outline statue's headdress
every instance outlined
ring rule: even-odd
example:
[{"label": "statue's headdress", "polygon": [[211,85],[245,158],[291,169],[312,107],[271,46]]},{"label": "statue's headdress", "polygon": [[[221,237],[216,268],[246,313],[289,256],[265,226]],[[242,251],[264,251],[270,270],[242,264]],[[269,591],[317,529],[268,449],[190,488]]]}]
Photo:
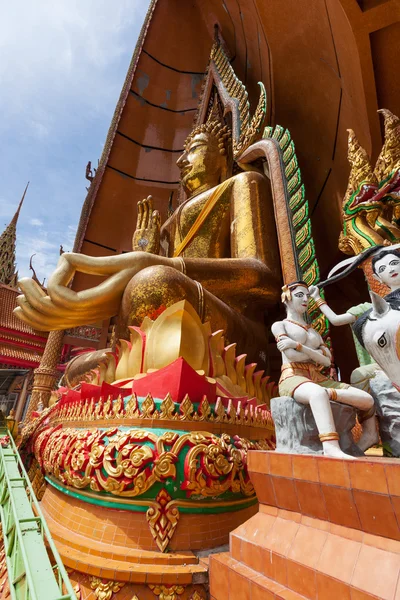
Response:
[{"label": "statue's headdress", "polygon": [[217,133],[224,139],[224,147],[230,142],[234,161],[238,159],[243,152],[255,141],[260,137],[266,114],[267,99],[264,85],[260,82],[260,98],[253,116],[250,120],[250,107],[248,99],[248,94],[244,85],[237,77],[218,38],[212,47],[209,64],[202,92],[194,130],[191,135],[199,128],[206,127],[220,128],[221,133]]},{"label": "statue's headdress", "polygon": [[308,284],[305,282],[300,280],[287,284],[285,284],[282,288],[281,300],[284,304],[285,303],[291,300],[292,296],[292,290],[299,286],[303,286],[307,288],[308,290]]}]

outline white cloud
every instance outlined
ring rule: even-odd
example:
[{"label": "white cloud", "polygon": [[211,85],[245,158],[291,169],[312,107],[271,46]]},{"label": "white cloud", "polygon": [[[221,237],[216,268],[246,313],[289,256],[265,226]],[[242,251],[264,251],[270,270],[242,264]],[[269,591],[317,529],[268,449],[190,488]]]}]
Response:
[{"label": "white cloud", "polygon": [[32,218],[30,221],[30,225],[38,227],[43,226],[43,222],[39,219],[35,218]]},{"label": "white cloud", "polygon": [[97,163],[147,8],[149,0],[55,0],[14,0],[2,5],[0,28],[0,132],[2,143],[0,214],[0,231],[14,214],[27,181],[31,182],[19,219],[17,231],[17,262],[20,275],[29,276],[29,258],[35,252],[34,265],[39,278],[48,277],[57,263],[60,243],[67,250],[72,250],[78,220],[86,192],[85,167],[88,160]]}]

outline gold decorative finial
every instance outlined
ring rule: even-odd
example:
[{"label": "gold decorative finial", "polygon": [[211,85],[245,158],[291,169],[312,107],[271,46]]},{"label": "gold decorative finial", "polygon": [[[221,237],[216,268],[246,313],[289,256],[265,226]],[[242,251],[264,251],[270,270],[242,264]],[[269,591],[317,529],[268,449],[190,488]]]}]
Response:
[{"label": "gold decorative finial", "polygon": [[400,118],[395,115],[388,109],[382,109],[378,111],[384,115],[385,137],[385,141],[375,166],[374,173],[378,181],[381,182],[387,178],[393,171],[400,168]]},{"label": "gold decorative finial", "polygon": [[29,182],[28,182],[13,218],[0,236],[0,283],[13,287],[17,287],[18,275],[15,264],[16,246],[16,227],[20,211],[29,185]]},{"label": "gold decorative finial", "polygon": [[350,196],[359,189],[362,183],[377,184],[377,179],[373,172],[367,152],[360,144],[353,130],[349,128],[348,147],[348,159],[351,166],[351,170],[349,178],[348,185],[343,203],[346,203]]}]

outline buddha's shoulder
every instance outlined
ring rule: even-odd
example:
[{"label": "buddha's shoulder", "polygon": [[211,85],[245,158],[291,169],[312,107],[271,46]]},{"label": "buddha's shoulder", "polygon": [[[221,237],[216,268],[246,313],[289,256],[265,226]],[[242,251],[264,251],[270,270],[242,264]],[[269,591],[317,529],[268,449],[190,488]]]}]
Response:
[{"label": "buddha's shoulder", "polygon": [[231,178],[233,185],[248,186],[255,183],[261,185],[266,185],[266,177],[260,173],[255,171],[246,171],[235,175]]}]

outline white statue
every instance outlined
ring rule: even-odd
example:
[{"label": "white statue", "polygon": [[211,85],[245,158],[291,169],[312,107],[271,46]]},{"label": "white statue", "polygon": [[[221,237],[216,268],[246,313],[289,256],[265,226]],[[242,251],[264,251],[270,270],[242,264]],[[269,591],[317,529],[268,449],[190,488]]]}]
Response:
[{"label": "white statue", "polygon": [[362,437],[357,444],[363,452],[378,441],[376,426],[374,401],[371,395],[364,391],[326,377],[321,372],[321,367],[331,367],[331,353],[320,335],[306,321],[304,317],[306,313],[310,296],[315,300],[321,311],[333,325],[343,325],[353,323],[356,318],[348,312],[337,316],[320,296],[318,287],[314,286],[308,287],[306,283],[299,281],[282,287],[282,300],[286,307],[287,318],[273,324],[272,331],[277,341],[277,346],[282,354],[282,373],[279,383],[279,392],[281,396],[292,396],[298,403],[309,404],[316,422],[324,454],[328,456],[349,459],[353,458],[342,451],[339,445],[339,434],[337,433],[330,404],[331,400],[352,406],[359,411],[359,420],[363,427]]},{"label": "white statue", "polygon": [[353,331],[361,343],[400,393],[400,290],[397,289],[383,298],[371,291],[372,308],[358,318],[353,327]]},{"label": "white statue", "polygon": [[373,256],[372,261],[372,267],[376,278],[390,288],[392,293],[400,288],[400,251],[389,247],[380,251]]}]

